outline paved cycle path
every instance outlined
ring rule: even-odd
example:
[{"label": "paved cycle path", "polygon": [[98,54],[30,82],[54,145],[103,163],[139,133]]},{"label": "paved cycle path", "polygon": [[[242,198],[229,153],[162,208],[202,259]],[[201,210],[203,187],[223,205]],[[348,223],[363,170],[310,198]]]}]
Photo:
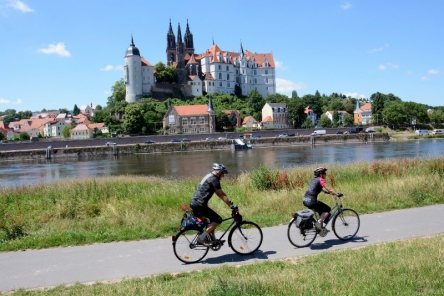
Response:
[{"label": "paved cycle path", "polygon": [[171,238],[166,238],[150,240],[99,244],[82,246],[0,253],[0,293],[21,288],[29,288],[44,287],[82,282],[110,281],[124,278],[141,277],[168,272],[173,273],[215,267],[225,264],[230,265],[237,265],[318,253],[333,250],[350,248],[422,236],[444,233],[444,204],[372,214],[361,215],[361,227],[356,237],[351,241],[344,242],[337,239],[332,231],[324,238],[318,236],[311,247],[298,249],[291,245],[287,238],[287,225],[263,228],[264,240],[259,250],[251,256],[241,256],[233,253],[226,242],[219,252],[210,251],[203,261],[196,264],[183,264],[174,256]]}]

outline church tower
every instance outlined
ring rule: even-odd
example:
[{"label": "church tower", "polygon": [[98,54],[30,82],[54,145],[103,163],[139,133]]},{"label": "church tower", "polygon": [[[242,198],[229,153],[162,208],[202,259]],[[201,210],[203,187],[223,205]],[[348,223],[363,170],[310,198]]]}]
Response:
[{"label": "church tower", "polygon": [[176,68],[178,76],[178,83],[181,84],[186,83],[186,74],[184,56],[184,44],[182,40],[182,36],[181,32],[180,23],[178,25],[178,33],[176,45]]},{"label": "church tower", "polygon": [[126,93],[125,100],[129,103],[135,102],[141,97],[143,93],[142,80],[142,66],[140,53],[138,49],[134,44],[132,35],[131,37],[131,43],[129,47],[126,51],[125,57],[124,74],[124,80],[126,87]]},{"label": "church tower", "polygon": [[187,22],[186,32],[184,36],[185,48],[185,54],[187,53],[190,55],[194,55],[194,47],[193,36],[189,28],[188,19]]},{"label": "church tower", "polygon": [[166,50],[167,60],[167,65],[172,65],[176,60],[176,44],[174,32],[173,32],[171,23],[171,19],[170,18],[169,30],[167,34],[167,46]]}]

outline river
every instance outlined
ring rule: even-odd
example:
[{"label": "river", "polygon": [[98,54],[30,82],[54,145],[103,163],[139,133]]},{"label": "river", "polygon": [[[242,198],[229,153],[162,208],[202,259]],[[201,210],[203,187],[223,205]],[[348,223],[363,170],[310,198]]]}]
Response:
[{"label": "river", "polygon": [[388,142],[365,144],[348,144],[305,146],[293,146],[267,147],[236,151],[226,150],[141,154],[128,156],[69,159],[6,161],[0,161],[0,187],[20,186],[30,184],[35,184],[68,178],[91,178],[105,176],[128,175],[146,175],[179,178],[187,176],[202,176],[208,172],[214,162],[223,163],[228,169],[230,175],[236,175],[246,171],[250,171],[258,167],[262,164],[268,166],[276,166],[282,169],[298,166],[308,166],[315,165],[324,166],[362,161],[369,161],[399,158],[419,158],[444,156],[444,139],[428,139],[393,142]]}]

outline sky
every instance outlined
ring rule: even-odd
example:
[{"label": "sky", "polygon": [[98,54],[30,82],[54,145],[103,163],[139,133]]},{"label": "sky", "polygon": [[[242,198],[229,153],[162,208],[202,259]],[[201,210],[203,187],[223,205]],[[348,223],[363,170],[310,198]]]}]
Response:
[{"label": "sky", "polygon": [[295,89],[300,97],[318,91],[322,94],[341,93],[351,97],[368,98],[374,93],[394,94],[402,99],[432,106],[444,106],[444,0],[407,1],[375,0],[316,0],[283,0],[265,1],[261,0],[188,2],[172,0],[164,1],[142,0],[0,0],[0,112],[8,109],[37,111],[64,108],[72,110],[75,104],[79,107],[92,104],[105,106],[113,85],[123,77],[124,56],[133,36],[135,44],[143,57],[153,65],[160,61],[166,64],[166,39],[170,20],[177,39],[178,23],[185,34],[187,20],[194,38],[195,53],[203,53],[215,42],[222,50],[239,52],[241,42],[244,49],[258,53],[273,53],[276,66],[276,81],[277,93],[288,95]]}]

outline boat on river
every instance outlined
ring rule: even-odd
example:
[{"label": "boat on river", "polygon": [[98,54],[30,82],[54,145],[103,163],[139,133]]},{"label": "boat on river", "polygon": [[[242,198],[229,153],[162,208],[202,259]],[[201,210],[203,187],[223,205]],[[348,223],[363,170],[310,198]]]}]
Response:
[{"label": "boat on river", "polygon": [[239,150],[252,149],[252,145],[249,139],[245,143],[242,139],[234,139],[231,144],[232,150]]}]

